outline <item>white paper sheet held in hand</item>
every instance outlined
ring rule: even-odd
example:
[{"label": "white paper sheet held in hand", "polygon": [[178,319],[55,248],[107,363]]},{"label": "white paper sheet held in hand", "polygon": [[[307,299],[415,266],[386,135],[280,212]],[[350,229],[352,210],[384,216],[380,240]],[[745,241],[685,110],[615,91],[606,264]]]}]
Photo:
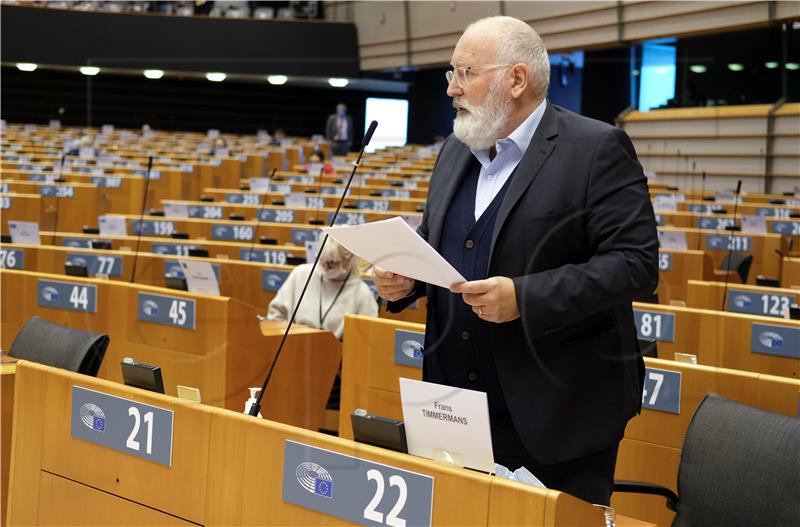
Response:
[{"label": "white paper sheet held in hand", "polygon": [[324,227],[321,229],[353,253],[372,264],[397,274],[449,289],[451,285],[467,281],[444,258],[423,239],[399,216],[391,219],[351,226]]}]

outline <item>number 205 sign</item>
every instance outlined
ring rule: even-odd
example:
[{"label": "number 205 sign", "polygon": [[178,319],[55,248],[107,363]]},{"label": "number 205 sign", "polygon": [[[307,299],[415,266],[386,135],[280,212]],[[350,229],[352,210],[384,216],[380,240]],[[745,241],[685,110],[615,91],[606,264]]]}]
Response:
[{"label": "number 205 sign", "polygon": [[132,455],[170,467],[172,459],[173,412],[131,400],[91,390],[73,385],[71,412],[71,436],[83,440],[124,453]]}]

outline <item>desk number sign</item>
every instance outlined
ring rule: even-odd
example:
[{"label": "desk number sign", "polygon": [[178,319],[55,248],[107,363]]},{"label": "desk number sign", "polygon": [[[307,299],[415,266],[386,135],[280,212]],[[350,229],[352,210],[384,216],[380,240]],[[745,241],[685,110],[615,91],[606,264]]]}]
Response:
[{"label": "desk number sign", "polygon": [[72,394],[71,419],[71,437],[86,441],[127,454],[132,455],[170,467],[172,462],[173,412],[135,401],[91,390],[73,385]]},{"label": "desk number sign", "polygon": [[97,290],[95,285],[88,284],[47,280],[37,280],[37,301],[39,306],[51,308],[92,313],[96,313],[96,304]]},{"label": "desk number sign", "polygon": [[661,341],[666,342],[674,342],[675,336],[675,315],[671,313],[660,312],[656,311],[649,311],[634,309],[634,319],[637,330],[638,339]]},{"label": "desk number sign", "polygon": [[152,294],[139,291],[138,296],[138,320],[144,322],[164,325],[184,329],[195,330],[195,300],[190,298]]},{"label": "desk number sign", "polygon": [[285,444],[283,475],[283,501],[291,503],[361,525],[398,527],[431,525],[433,490],[433,477],[310,446],[287,440]]},{"label": "desk number sign", "polygon": [[642,408],[661,411],[676,414],[680,414],[681,383],[681,372],[675,371],[652,368],[647,367],[646,371],[644,383],[642,403]]}]

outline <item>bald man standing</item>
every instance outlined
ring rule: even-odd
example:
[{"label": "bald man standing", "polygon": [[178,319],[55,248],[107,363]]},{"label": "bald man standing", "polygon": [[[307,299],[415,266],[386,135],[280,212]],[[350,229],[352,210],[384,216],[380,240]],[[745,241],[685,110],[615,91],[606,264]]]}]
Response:
[{"label": "bald man standing", "polygon": [[469,281],[447,290],[377,269],[374,274],[377,289],[395,313],[424,295],[428,299],[424,380],[487,392],[495,461],[513,469],[525,465],[550,488],[565,491],[592,503],[609,505],[618,447],[628,420],[640,410],[644,370],[633,321],[631,299],[655,290],[658,282],[656,225],[644,174],[625,132],[546,102],[550,62],[540,37],[526,23],[510,17],[490,17],[471,24],[457,43],[447,75],[447,91],[457,112],[452,135],[444,143],[432,175],[420,234]]}]

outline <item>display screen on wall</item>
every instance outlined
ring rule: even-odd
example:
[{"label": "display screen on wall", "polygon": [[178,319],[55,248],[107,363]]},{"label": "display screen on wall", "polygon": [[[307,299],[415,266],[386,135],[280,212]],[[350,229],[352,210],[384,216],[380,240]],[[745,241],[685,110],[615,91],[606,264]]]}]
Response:
[{"label": "display screen on wall", "polygon": [[366,98],[365,131],[369,126],[370,121],[376,120],[379,124],[371,141],[366,151],[373,152],[377,149],[389,146],[404,146],[407,141],[408,118],[409,104],[407,99],[375,98]]},{"label": "display screen on wall", "polygon": [[676,48],[673,39],[669,41],[652,41],[643,43],[640,82],[639,111],[645,111],[667,105],[669,101],[675,97],[676,71]]}]

